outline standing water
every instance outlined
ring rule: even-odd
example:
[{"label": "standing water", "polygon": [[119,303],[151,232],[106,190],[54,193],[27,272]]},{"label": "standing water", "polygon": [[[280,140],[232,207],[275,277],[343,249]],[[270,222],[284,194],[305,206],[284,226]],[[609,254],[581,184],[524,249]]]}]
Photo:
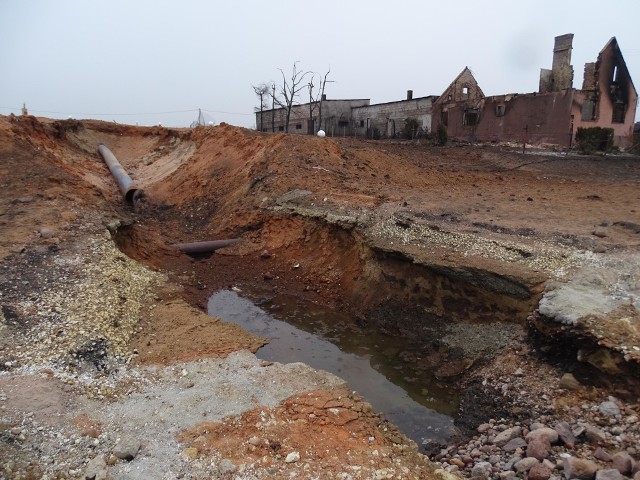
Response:
[{"label": "standing water", "polygon": [[411,353],[412,348],[408,339],[383,335],[371,329],[362,329],[350,318],[334,311],[287,297],[275,297],[268,305],[270,313],[232,291],[222,290],[210,297],[208,304],[208,314],[239,325],[254,334],[268,338],[269,342],[256,353],[260,359],[284,363],[302,362],[315,368],[328,371],[347,381],[351,388],[359,393],[401,431],[420,445],[424,439],[444,440],[452,433],[453,423],[451,416],[457,407],[457,391],[437,384],[429,372],[416,368],[415,363],[407,363],[403,358],[415,358]]}]

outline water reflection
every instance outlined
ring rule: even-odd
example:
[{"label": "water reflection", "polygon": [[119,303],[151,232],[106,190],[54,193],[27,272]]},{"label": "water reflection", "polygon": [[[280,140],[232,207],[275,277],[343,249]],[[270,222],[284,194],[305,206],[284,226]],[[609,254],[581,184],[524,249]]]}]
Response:
[{"label": "water reflection", "polygon": [[414,359],[419,358],[418,354],[412,354],[408,341],[361,329],[349,317],[286,297],[277,297],[264,307],[269,313],[233,291],[220,291],[210,297],[208,305],[209,314],[237,324],[255,334],[269,338],[271,342],[257,352],[258,358],[285,363],[303,362],[315,368],[325,370],[340,376],[371,403],[375,410],[381,412],[404,433],[418,443],[424,438],[445,439],[451,433],[452,421],[450,416],[456,408],[456,391],[434,382],[430,374],[399,358],[400,352]]}]

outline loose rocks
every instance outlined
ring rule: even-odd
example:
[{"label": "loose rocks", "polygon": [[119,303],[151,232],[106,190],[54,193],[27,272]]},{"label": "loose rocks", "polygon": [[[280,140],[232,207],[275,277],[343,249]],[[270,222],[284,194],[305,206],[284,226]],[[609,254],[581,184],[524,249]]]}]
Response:
[{"label": "loose rocks", "polygon": [[596,472],[595,479],[598,480],[623,480],[624,478],[618,470],[614,469],[608,469],[606,470],[600,470]]},{"label": "loose rocks", "polygon": [[106,460],[104,455],[98,455],[88,463],[85,474],[84,478],[87,480],[106,480],[107,476],[107,467]]},{"label": "loose rocks", "polygon": [[528,473],[528,480],[547,480],[551,477],[552,471],[550,468],[543,464],[536,464],[531,467]]},{"label": "loose rocks", "polygon": [[589,460],[581,459],[569,456],[571,457],[566,458],[564,462],[564,474],[567,480],[568,479],[591,480],[598,469],[598,466],[593,462]]},{"label": "loose rocks", "polygon": [[[640,468],[640,463],[633,457],[639,454],[637,447],[640,442],[640,426],[637,421],[636,408],[616,401],[621,413],[612,418],[603,418],[600,408],[601,403],[596,401],[567,409],[574,415],[569,421],[560,420],[552,415],[542,415],[526,423],[492,419],[478,427],[478,434],[464,445],[446,447],[432,455],[437,464],[464,477],[482,477],[497,480],[515,477],[525,479],[558,480],[563,472],[566,479],[593,479],[596,471],[614,469],[626,478],[632,478]],[[600,474],[606,479],[616,477],[613,473],[608,472]],[[603,447],[595,447],[597,442]]]},{"label": "loose rocks", "polygon": [[128,461],[132,461],[136,456],[142,444],[137,440],[128,438],[122,440],[114,447],[113,454],[120,459]]}]

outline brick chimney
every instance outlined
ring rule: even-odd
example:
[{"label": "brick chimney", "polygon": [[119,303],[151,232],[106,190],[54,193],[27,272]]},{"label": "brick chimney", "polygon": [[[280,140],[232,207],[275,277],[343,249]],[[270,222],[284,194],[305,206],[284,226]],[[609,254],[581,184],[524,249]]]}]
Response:
[{"label": "brick chimney", "polygon": [[407,95],[406,99],[408,100],[412,100],[413,96],[413,90],[407,90]]}]

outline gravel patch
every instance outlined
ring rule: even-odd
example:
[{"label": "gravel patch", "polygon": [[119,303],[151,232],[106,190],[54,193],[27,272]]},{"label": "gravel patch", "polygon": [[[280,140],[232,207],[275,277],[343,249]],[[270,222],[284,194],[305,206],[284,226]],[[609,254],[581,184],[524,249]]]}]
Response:
[{"label": "gravel patch", "polygon": [[407,224],[405,218],[394,215],[376,223],[371,227],[369,233],[374,237],[381,238],[404,245],[417,245],[428,249],[430,245],[442,247],[469,257],[477,256],[526,266],[534,270],[542,271],[558,278],[564,277],[570,269],[580,266],[598,264],[600,260],[597,254],[587,251],[572,249],[538,240],[520,243],[512,241],[492,239],[472,234],[447,231],[427,225],[423,225],[413,222]]}]

